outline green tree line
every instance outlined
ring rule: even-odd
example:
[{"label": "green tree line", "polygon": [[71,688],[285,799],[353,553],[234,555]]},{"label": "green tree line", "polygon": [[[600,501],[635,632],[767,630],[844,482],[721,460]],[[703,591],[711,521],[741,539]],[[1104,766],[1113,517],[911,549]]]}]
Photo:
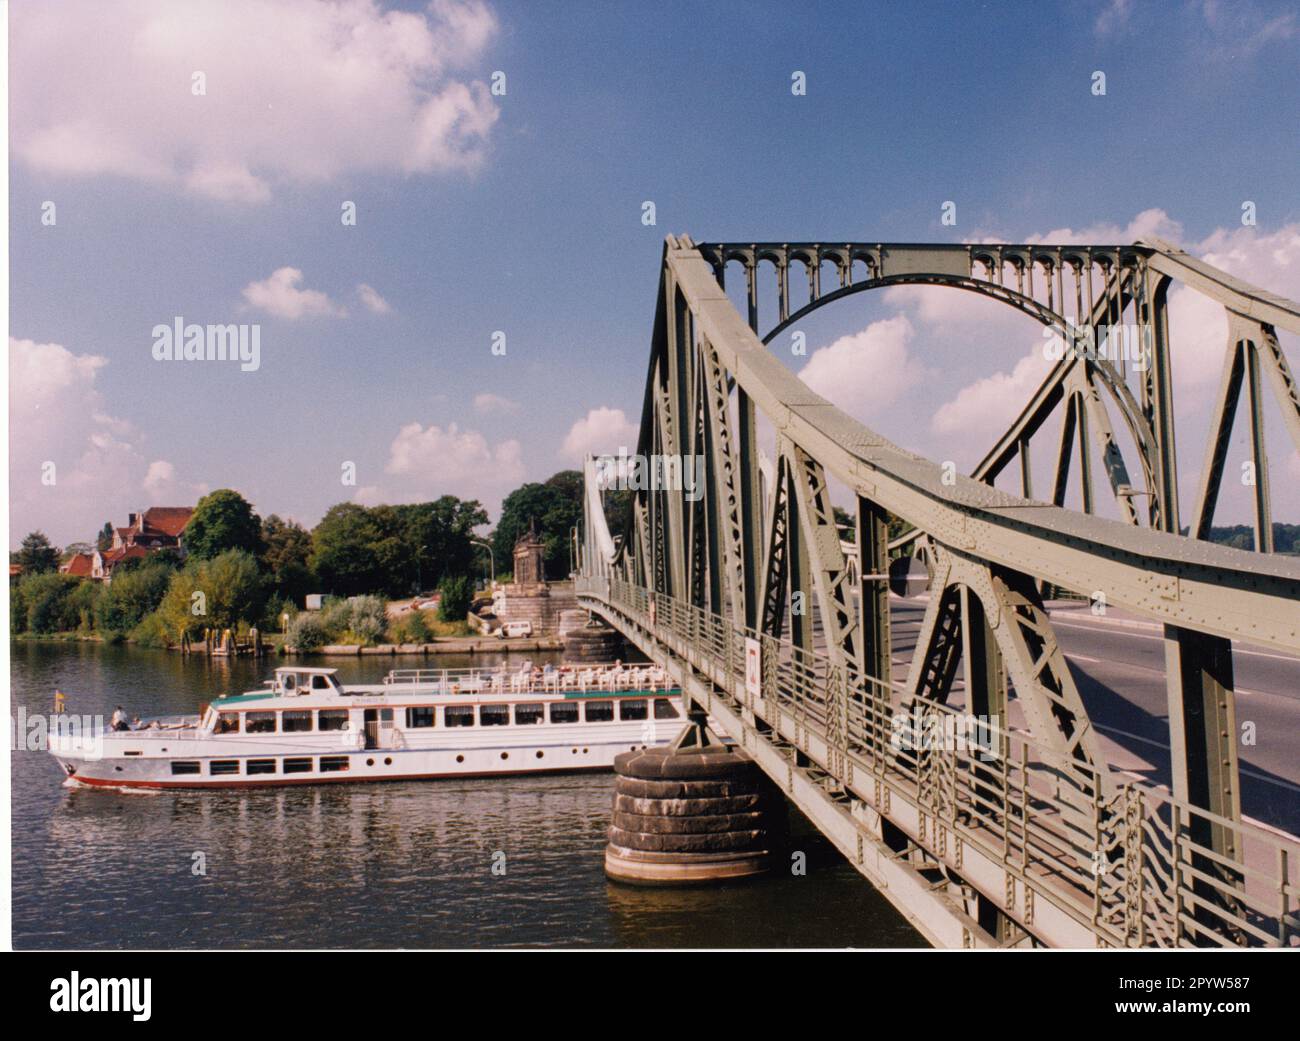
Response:
[{"label": "green tree line", "polygon": [[[489,522],[481,503],[448,495],[429,502],[367,507],[352,503],[335,504],[312,530],[274,514],[262,518],[236,490],[220,489],[201,498],[182,535],[185,554],[166,549],[118,563],[108,584],[58,573],[59,562],[76,551],[108,550],[113,526],[107,522],[90,543],[76,543],[61,553],[40,530],[29,534],[11,558],[23,571],[11,581],[12,633],[82,632],[165,645],[200,636],[204,628],[281,630],[283,615],[297,616],[310,592],[345,600],[358,597],[395,598],[441,590],[441,622],[463,621],[471,602],[474,578],[489,573],[489,552],[474,533]],[[571,568],[571,534],[582,516],[582,476],[576,471],[561,471],[544,482],[525,484],[506,497],[498,524],[488,540],[499,577],[509,575],[515,541],[533,525],[544,541],[546,576],[562,580]],[[341,608],[301,622],[305,643],[341,638],[375,639],[372,606],[344,619]],[[389,635],[402,642],[425,642],[427,623],[408,618]]]}]

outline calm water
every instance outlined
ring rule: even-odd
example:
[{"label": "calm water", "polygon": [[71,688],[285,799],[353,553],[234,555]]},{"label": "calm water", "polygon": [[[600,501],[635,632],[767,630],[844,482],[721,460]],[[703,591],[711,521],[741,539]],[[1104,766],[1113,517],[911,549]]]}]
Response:
[{"label": "calm water", "polygon": [[[808,854],[808,874],[729,887],[671,891],[634,889],[607,883],[601,866],[611,798],[612,775],[302,787],[253,791],[131,794],[63,788],[61,771],[46,752],[13,752],[13,940],[17,948],[207,947],[680,946],[919,946],[922,940],[820,836],[792,811],[793,846]],[[68,712],[110,715],[115,703],[140,716],[189,712],[223,692],[258,686],[272,665],[214,662],[128,647],[13,643],[13,711],[48,712],[55,688],[68,694]],[[343,682],[378,681],[394,660],[341,661]],[[495,852],[505,852],[505,875],[491,872]],[[205,861],[206,874],[195,874],[196,853]],[[448,658],[447,667],[472,663]]]}]

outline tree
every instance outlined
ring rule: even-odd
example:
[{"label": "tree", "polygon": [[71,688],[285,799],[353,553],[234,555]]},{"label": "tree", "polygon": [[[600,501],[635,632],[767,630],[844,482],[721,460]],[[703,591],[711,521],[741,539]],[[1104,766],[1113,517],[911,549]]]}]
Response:
[{"label": "tree", "polygon": [[104,589],[95,604],[94,617],[96,628],[101,632],[129,633],[160,605],[169,588],[175,569],[164,561],[147,558],[140,566],[124,571],[119,567],[115,569],[112,582]]},{"label": "tree", "polygon": [[312,549],[310,564],[328,591],[342,596],[357,595],[374,590],[382,580],[373,547],[379,540],[379,529],[367,508],[354,503],[341,503],[330,508],[312,533]]},{"label": "tree", "polygon": [[22,564],[23,574],[39,574],[57,570],[60,560],[60,551],[50,543],[49,538],[40,530],[29,533],[23,540],[17,558],[17,563]]},{"label": "tree", "polygon": [[256,555],[262,552],[262,527],[260,519],[251,506],[238,492],[228,489],[219,489],[201,498],[182,534],[183,544],[190,555],[201,560],[212,559],[229,550],[240,550]]},{"label": "tree", "polygon": [[96,540],[96,547],[101,553],[106,551],[111,548],[114,536],[114,530],[111,522],[106,521],[103,527],[98,534]]},{"label": "tree", "polygon": [[498,564],[504,569],[511,558],[516,541],[534,524],[544,543],[544,562],[547,577],[554,579],[566,577],[570,568],[570,530],[581,523],[583,495],[583,475],[577,470],[559,471],[543,483],[528,483],[510,493],[503,502],[501,517],[493,535],[493,546]]},{"label": "tree", "polygon": [[444,579],[440,585],[439,616],[442,621],[463,621],[467,616],[472,600],[472,588],[467,576],[455,576]]},{"label": "tree", "polygon": [[237,628],[241,622],[255,624],[262,617],[267,596],[267,580],[261,575],[254,557],[244,550],[228,550],[210,560],[192,561],[186,568],[174,574],[157,612],[159,621],[169,640],[178,640],[185,631],[192,637],[200,636],[205,627],[217,629]]},{"label": "tree", "polygon": [[272,578],[277,596],[301,604],[308,593],[312,592],[316,584],[316,578],[309,565],[312,549],[312,535],[295,521],[282,519],[277,515],[273,514],[263,520],[262,527],[263,552],[261,558],[262,565]]},{"label": "tree", "polygon": [[332,507],[312,533],[312,550],[309,563],[328,592],[344,596],[381,592],[394,597],[408,594],[418,587],[428,587],[447,575],[467,574],[475,554],[470,540],[474,527],[488,522],[486,513],[477,501],[463,501],[449,495],[432,502],[367,508],[349,502]]},{"label": "tree", "polygon": [[[16,613],[21,605],[25,613],[22,623],[26,631],[36,633],[52,633],[75,630],[81,623],[79,603],[73,596],[83,584],[78,578],[47,571],[23,576],[10,609]],[[14,618],[15,632],[19,620]]]}]

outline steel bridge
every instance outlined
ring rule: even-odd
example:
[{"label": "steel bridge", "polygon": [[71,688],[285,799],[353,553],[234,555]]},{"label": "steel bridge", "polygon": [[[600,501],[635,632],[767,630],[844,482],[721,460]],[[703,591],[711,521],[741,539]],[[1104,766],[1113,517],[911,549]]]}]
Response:
[{"label": "steel bridge", "polygon": [[[579,587],[582,605],[611,623],[678,678],[697,718],[707,712],[932,943],[943,946],[1294,946],[1300,942],[1300,840],[1241,819],[1233,641],[1300,653],[1300,558],[1275,554],[1264,430],[1264,386],[1272,385],[1290,438],[1300,450],[1300,398],[1276,331],[1300,332],[1300,305],[1247,285],[1158,239],[1117,246],[830,243],[697,243],[670,235],[664,250],[637,454],[645,460],[704,459],[705,487],[690,494],[680,481],[635,482],[612,529],[606,510],[608,469],[589,459]],[[1061,334],[1064,347],[1045,381],[969,477],[898,447],[810,391],[768,348],[773,338],[824,305],[862,291],[903,284],[952,287],[1001,301]],[[1108,762],[1044,606],[1048,589],[1074,591],[1163,624],[1172,790],[1135,782]],[[1191,519],[1180,522],[1167,296],[1179,283],[1223,306],[1229,323],[1224,368]],[[1253,453],[1255,553],[1207,542],[1243,391]],[[888,574],[904,555],[926,563],[929,601],[906,676],[893,676]],[[1056,466],[1050,498],[1034,498],[1030,444],[1051,437]],[[759,265],[776,271],[777,323],[760,333]],[[1092,454],[1097,452],[1120,520],[1096,515]],[[747,317],[728,298],[725,274],[738,263],[746,277]],[[807,275],[807,304],[792,306],[791,272]],[[850,507],[850,535],[837,526],[832,492]],[[1066,508],[1066,490],[1076,465],[1082,509]],[[1018,495],[993,486],[1018,461]],[[1142,354],[1117,351],[1123,330]]]}]

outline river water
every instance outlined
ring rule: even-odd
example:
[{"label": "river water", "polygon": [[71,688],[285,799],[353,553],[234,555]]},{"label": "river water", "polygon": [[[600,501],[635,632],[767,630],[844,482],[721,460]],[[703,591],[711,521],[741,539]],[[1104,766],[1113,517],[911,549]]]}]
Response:
[{"label": "river water", "polygon": [[[19,948],[483,947],[494,946],[701,947],[921,946],[921,938],[795,810],[791,810],[792,848],[807,853],[807,872],[723,887],[677,890],[638,889],[609,883],[602,873],[602,854],[612,798],[612,775],[316,786],[258,790],[135,794],[64,788],[59,767],[46,752],[25,750],[20,731],[12,762],[14,945]],[[12,711],[48,713],[55,689],[65,692],[69,713],[108,715],[119,702],[129,715],[188,714],[222,693],[258,687],[274,665],[209,660],[125,646],[12,642]],[[343,682],[377,682],[390,667],[414,667],[414,659],[336,659]],[[497,660],[482,654],[475,659],[436,658],[438,666],[455,667]]]}]

